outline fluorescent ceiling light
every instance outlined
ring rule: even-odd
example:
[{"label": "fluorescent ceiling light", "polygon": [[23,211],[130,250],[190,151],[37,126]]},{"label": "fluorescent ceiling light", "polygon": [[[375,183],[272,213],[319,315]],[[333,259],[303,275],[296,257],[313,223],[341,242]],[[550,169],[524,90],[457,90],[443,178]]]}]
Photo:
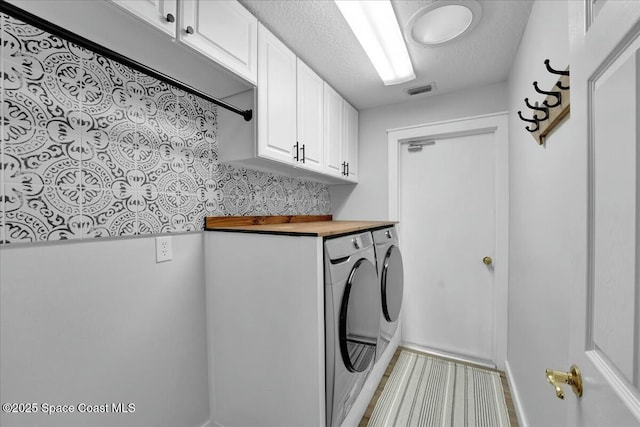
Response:
[{"label": "fluorescent ceiling light", "polygon": [[419,44],[429,46],[442,44],[461,36],[465,33],[469,31],[477,25],[481,15],[481,6],[476,0],[439,0],[431,3],[420,10],[410,18],[405,31],[408,39],[413,41]]},{"label": "fluorescent ceiling light", "polygon": [[399,84],[416,79],[406,46],[393,9],[389,0],[358,1],[348,0],[335,0],[336,4],[370,59],[385,85]]}]

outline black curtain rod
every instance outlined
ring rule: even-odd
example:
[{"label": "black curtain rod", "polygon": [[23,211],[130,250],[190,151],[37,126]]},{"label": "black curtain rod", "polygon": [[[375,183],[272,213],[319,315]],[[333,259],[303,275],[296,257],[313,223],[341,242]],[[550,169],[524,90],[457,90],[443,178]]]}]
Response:
[{"label": "black curtain rod", "polygon": [[243,110],[236,107],[221,100],[212,97],[198,90],[175,79],[105,47],[30,13],[19,8],[9,3],[4,0],[0,0],[0,11],[21,20],[42,30],[100,54],[108,58],[121,63],[134,69],[180,89],[205,99],[219,106],[242,116],[245,121],[250,121],[253,115],[252,110]]}]

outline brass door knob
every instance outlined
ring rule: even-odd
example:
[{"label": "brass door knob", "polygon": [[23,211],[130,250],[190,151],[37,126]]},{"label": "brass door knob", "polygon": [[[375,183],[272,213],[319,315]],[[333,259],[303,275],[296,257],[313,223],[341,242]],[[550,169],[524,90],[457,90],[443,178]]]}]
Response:
[{"label": "brass door knob", "polygon": [[547,380],[555,389],[556,395],[559,399],[564,399],[564,392],[561,386],[562,383],[570,385],[575,395],[581,398],[583,390],[583,385],[581,373],[579,369],[576,365],[572,365],[569,372],[565,372],[550,370],[548,369],[545,371]]},{"label": "brass door knob", "polygon": [[482,262],[486,265],[492,265],[492,258],[488,256],[485,256],[482,260]]}]

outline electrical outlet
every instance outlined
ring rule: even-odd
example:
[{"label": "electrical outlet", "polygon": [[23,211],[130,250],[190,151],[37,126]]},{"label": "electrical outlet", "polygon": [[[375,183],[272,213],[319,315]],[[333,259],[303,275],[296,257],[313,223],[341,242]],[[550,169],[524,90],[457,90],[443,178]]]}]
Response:
[{"label": "electrical outlet", "polygon": [[160,237],[156,237],[156,262],[158,263],[162,262],[171,261],[173,256],[172,247],[172,236],[162,236]]}]

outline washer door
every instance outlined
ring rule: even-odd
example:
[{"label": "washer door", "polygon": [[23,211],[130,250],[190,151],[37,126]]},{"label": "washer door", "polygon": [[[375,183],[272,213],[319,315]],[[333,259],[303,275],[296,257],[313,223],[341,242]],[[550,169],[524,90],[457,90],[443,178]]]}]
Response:
[{"label": "washer door", "polygon": [[397,246],[393,245],[388,250],[384,259],[381,275],[381,294],[383,315],[388,322],[392,322],[398,319],[401,308],[403,293],[403,265],[401,253]]},{"label": "washer door", "polygon": [[339,336],[341,355],[346,368],[352,372],[361,372],[367,369],[375,358],[376,343],[379,331],[379,309],[380,299],[377,287],[377,273],[374,264],[367,259],[363,258],[356,262],[349,274],[342,299],[339,324]]}]

